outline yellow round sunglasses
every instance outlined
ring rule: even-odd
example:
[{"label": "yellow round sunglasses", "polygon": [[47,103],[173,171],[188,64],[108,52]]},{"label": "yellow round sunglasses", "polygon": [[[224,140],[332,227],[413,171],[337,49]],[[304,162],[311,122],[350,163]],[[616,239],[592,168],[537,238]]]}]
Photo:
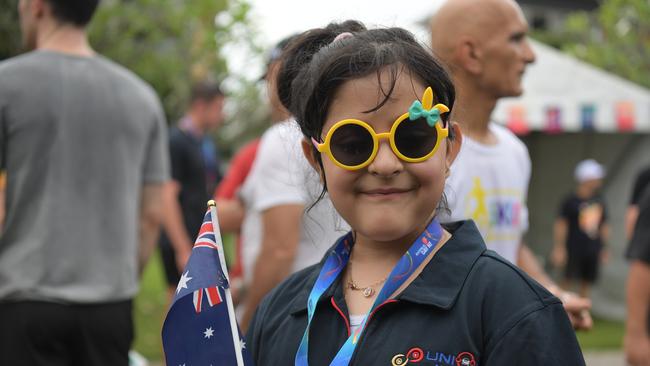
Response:
[{"label": "yellow round sunglasses", "polygon": [[401,160],[411,163],[415,163],[425,161],[435,154],[443,139],[449,135],[448,127],[442,127],[442,123],[437,123],[440,119],[440,114],[449,112],[449,108],[443,104],[437,104],[433,106],[433,93],[431,87],[427,87],[423,95],[422,102],[415,100],[408,111],[396,119],[391,128],[390,132],[378,133],[366,122],[356,119],[345,119],[335,123],[329,130],[322,144],[312,138],[312,142],[319,152],[327,154],[334,164],[346,170],[357,170],[368,166],[375,158],[379,149],[379,140],[388,139],[392,150]]}]

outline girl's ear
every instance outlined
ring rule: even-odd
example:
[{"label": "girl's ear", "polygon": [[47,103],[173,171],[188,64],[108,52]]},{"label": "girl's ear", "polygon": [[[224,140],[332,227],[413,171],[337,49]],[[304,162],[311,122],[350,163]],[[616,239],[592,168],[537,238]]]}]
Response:
[{"label": "girl's ear", "polygon": [[[446,167],[448,171],[451,166],[459,153],[462,144],[463,136],[459,124],[453,121],[449,121],[449,128],[453,131],[454,139],[452,140],[448,138],[447,142]],[[449,132],[452,134],[452,131]]]},{"label": "girl's ear", "polygon": [[316,156],[316,152],[310,139],[304,137],[301,142],[303,153],[306,159],[312,167],[320,176],[322,183],[323,181],[323,173],[319,164]]}]

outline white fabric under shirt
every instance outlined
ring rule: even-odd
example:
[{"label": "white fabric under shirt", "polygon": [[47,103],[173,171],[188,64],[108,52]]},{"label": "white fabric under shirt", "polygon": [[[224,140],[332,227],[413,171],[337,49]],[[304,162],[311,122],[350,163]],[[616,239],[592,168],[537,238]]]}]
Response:
[{"label": "white fabric under shirt", "polygon": [[517,263],[518,252],[522,237],[528,228],[528,212],[526,200],[531,171],[531,163],[527,148],[515,135],[504,127],[490,122],[490,131],[496,136],[498,143],[494,145],[483,145],[467,137],[463,138],[461,150],[452,166],[445,190],[452,215],[440,214],[441,221],[446,222],[467,219],[474,219],[488,247],[513,263]]},{"label": "white fabric under shirt", "polygon": [[350,334],[354,334],[359,328],[365,317],[365,315],[355,315],[351,314],[349,315],[350,325]]},{"label": "white fabric under shirt", "polygon": [[[239,194],[246,206],[246,213],[242,227],[242,249],[244,282],[249,285],[252,280],[255,265],[261,246],[262,228],[261,213],[270,208],[282,205],[299,204],[308,207],[316,200],[322,189],[319,176],[309,164],[303,154],[301,144],[303,136],[296,122],[292,120],[273,125],[262,137],[252,168]],[[299,247],[292,269],[294,272],[320,261],[329,247],[333,245],[338,238],[349,231],[349,227],[332,206],[329,196],[326,195],[319,203],[303,215]]]}]

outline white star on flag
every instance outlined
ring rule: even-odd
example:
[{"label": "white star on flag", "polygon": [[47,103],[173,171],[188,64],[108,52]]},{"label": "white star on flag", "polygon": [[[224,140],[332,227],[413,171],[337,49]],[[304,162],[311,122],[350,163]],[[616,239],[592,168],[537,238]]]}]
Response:
[{"label": "white star on flag", "polygon": [[240,339],[240,348],[243,349],[241,350],[246,349],[246,344],[244,340],[242,339]]},{"label": "white star on flag", "polygon": [[182,288],[186,288],[187,290],[187,284],[192,278],[193,277],[189,277],[189,270],[182,275],[180,279],[177,287],[176,292],[178,294]]},{"label": "white star on flag", "polygon": [[211,328],[213,327],[209,327],[208,329],[207,327],[204,333],[206,339],[207,337],[208,339],[213,336],[214,332],[215,331]]}]

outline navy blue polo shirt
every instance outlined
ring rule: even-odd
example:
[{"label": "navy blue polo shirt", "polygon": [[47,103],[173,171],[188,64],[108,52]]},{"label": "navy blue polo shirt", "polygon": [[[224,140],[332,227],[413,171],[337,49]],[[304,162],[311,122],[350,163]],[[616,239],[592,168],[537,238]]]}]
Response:
[{"label": "navy blue polo shirt", "polygon": [[[478,230],[472,221],[464,221],[444,226],[453,235],[436,254],[414,281],[394,299],[379,307],[372,313],[349,365],[405,365],[407,360],[409,365],[459,366],[498,365],[556,365],[578,366],[585,364],[572,327],[560,301],[512,264],[486,248]],[[324,261],[294,274],[269,294],[260,305],[249,330],[247,346],[252,353],[256,365],[293,365],[296,353],[307,322],[307,299]],[[325,292],[318,303],[309,334],[309,366],[328,365],[349,336],[349,317],[344,298],[340,278]]]}]

